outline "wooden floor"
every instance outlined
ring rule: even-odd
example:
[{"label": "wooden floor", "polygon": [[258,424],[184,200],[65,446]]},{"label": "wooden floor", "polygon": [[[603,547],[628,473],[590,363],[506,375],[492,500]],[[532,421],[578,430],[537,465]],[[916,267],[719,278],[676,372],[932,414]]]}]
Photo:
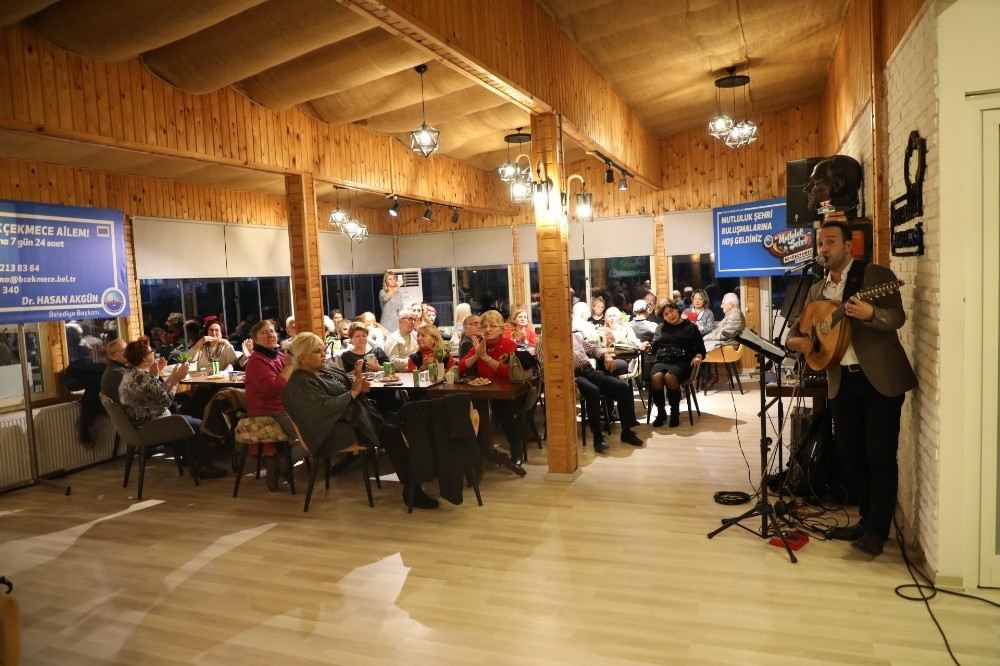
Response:
[{"label": "wooden floor", "polygon": [[[29,664],[514,664],[813,664],[946,664],[949,658],[922,604],[898,599],[892,588],[909,580],[895,544],[874,562],[855,554],[846,543],[813,541],[799,552],[800,563],[790,565],[782,551],[736,527],[709,541],[705,533],[745,507],[717,506],[712,497],[716,490],[750,488],[734,427],[734,403],[739,409],[739,433],[751,468],[757,473],[757,393],[703,397],[701,422],[652,434],[640,450],[612,439],[610,456],[581,452],[583,475],[573,483],[545,482],[544,453],[533,449],[525,479],[488,469],[483,482],[484,507],[477,507],[470,493],[465,504],[406,515],[397,483],[384,484],[370,510],[355,469],[336,477],[330,493],[318,492],[309,514],[302,514],[302,497],[267,493],[263,481],[246,480],[239,499],[231,499],[232,477],[196,487],[165,460],[150,465],[145,502],[133,503],[134,488],[121,489],[121,464],[109,464],[70,476],[71,496],[40,486],[0,496],[0,572],[14,580],[23,611],[24,663]],[[982,603],[941,597],[931,602],[962,664],[1000,664],[1000,614]]]}]

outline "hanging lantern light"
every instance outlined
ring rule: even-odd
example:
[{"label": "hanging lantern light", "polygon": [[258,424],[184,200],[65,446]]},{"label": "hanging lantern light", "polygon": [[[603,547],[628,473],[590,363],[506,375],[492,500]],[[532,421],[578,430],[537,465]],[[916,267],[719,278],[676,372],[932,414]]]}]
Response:
[{"label": "hanging lantern light", "polygon": [[422,123],[410,133],[410,146],[413,151],[419,153],[425,158],[437,151],[439,144],[440,132],[434,127],[427,125],[426,120],[423,76],[427,69],[427,64],[422,64],[415,67],[415,71],[420,75],[421,87]]}]

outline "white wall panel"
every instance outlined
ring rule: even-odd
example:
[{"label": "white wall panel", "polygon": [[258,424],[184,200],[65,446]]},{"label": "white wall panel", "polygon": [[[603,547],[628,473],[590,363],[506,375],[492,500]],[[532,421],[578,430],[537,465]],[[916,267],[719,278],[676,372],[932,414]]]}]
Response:
[{"label": "white wall panel", "polygon": [[396,266],[395,262],[393,237],[386,235],[372,235],[361,245],[355,243],[352,248],[355,273],[379,273]]},{"label": "white wall panel", "polygon": [[519,256],[522,263],[530,263],[537,262],[537,235],[535,226],[533,225],[520,225],[515,228],[518,235],[519,247]]},{"label": "white wall panel", "polygon": [[261,277],[290,276],[290,252],[287,228],[242,225],[225,225],[227,271],[228,277]]},{"label": "white wall panel", "polygon": [[352,241],[342,233],[338,231],[330,232],[324,231],[318,233],[318,249],[321,275],[337,275],[350,274],[352,270]]},{"label": "white wall panel", "polygon": [[512,234],[510,227],[500,227],[487,229],[458,231],[454,232],[454,246],[455,266],[475,266],[508,265],[513,263]]},{"label": "white wall panel", "polygon": [[227,277],[225,225],[216,223],[190,222],[157,218],[133,217],[133,236],[136,264],[136,275],[140,279]]},{"label": "white wall panel", "polygon": [[[653,219],[650,215],[629,217],[597,219],[582,223],[582,236],[581,241],[587,259],[649,255],[653,255],[654,247]],[[570,259],[579,258],[572,256],[572,242]]]},{"label": "white wall panel", "polygon": [[455,266],[453,238],[451,231],[442,233],[434,233],[407,235],[399,236],[397,240],[398,248],[398,261],[400,267],[439,268]]},{"label": "white wall panel", "polygon": [[711,209],[697,211],[689,211],[664,214],[664,237],[665,251],[668,256],[673,255],[708,254],[713,252],[713,218]]}]

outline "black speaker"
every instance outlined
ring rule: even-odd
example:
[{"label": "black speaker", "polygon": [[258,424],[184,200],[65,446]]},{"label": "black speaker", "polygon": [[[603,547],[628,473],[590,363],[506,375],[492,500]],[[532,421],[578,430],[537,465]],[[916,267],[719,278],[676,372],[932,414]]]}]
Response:
[{"label": "black speaker", "polygon": [[818,157],[814,157],[786,162],[786,206],[787,226],[792,227],[812,227],[813,222],[822,219],[820,215],[807,207],[807,196],[804,189],[816,164],[826,158]]}]

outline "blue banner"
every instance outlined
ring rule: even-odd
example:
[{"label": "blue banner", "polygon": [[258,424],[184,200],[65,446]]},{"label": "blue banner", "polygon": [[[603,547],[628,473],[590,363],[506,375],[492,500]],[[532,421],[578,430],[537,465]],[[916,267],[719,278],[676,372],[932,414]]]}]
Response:
[{"label": "blue banner", "polygon": [[814,253],[813,228],[788,228],[786,222],[786,201],[783,197],[713,209],[715,262],[716,276],[732,277],[780,275],[790,268],[810,260]]},{"label": "blue banner", "polygon": [[8,324],[60,320],[119,317],[128,315],[127,276],[123,236],[123,216],[120,211],[0,200],[0,323]]}]

